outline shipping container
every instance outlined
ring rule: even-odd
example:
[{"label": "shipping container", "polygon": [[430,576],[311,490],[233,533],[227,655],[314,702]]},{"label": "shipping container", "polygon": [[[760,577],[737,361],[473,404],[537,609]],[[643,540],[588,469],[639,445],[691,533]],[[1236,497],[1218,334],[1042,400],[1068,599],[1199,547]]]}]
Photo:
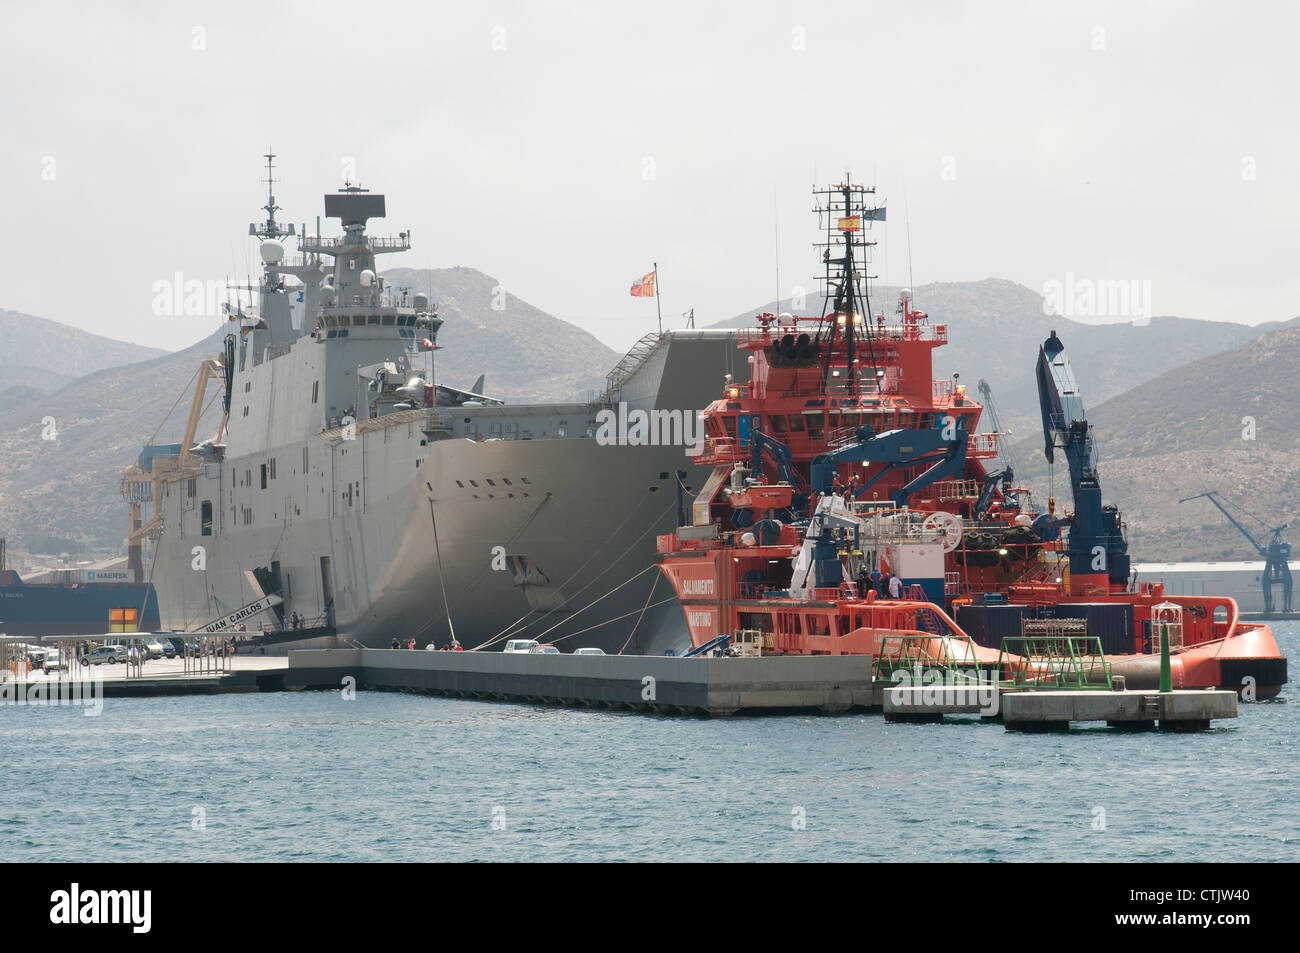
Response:
[{"label": "shipping container", "polygon": [[[958,607],[955,621],[978,645],[999,649],[1004,638],[1021,636],[1021,621],[1029,616],[1029,607],[1022,605],[994,604],[966,604]],[[1017,650],[1013,644],[1010,651]]]},{"label": "shipping container", "polygon": [[1134,622],[1133,606],[1129,603],[1068,603],[1042,608],[1040,618],[1083,619],[1086,623],[1086,635],[1100,640],[1102,649],[1106,654],[1131,654],[1138,650]]}]

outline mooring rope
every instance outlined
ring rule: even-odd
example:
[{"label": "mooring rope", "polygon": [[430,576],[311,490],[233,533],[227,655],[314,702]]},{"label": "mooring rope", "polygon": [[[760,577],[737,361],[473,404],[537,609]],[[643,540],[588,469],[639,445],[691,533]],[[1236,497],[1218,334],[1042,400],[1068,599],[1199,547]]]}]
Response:
[{"label": "mooring rope", "polygon": [[429,504],[436,554],[438,562],[438,572],[447,620],[453,645],[457,643],[446,589],[436,523],[433,501],[429,500]]},{"label": "mooring rope", "polygon": [[[641,610],[641,612],[627,639],[617,654],[622,655],[635,633],[645,613],[649,607],[650,601],[654,594],[659,579],[662,574],[656,574],[646,601]],[[672,598],[664,601],[672,601]]]},{"label": "mooring rope", "polygon": [[[506,638],[514,637],[558,610],[551,608],[543,611],[540,617],[528,622],[523,621],[531,616],[537,614],[538,610],[534,609],[517,619],[505,628],[476,648],[484,648],[496,644]],[[593,585],[606,573],[621,561],[644,537],[650,531],[654,529],[659,519],[668,512],[671,506],[660,513],[640,535],[599,573],[573,594],[574,599],[579,596]],[[650,497],[646,497],[628,515],[593,551],[591,555],[556,589],[561,589],[571,581],[594,560],[614,536],[618,534],[640,507]]]}]

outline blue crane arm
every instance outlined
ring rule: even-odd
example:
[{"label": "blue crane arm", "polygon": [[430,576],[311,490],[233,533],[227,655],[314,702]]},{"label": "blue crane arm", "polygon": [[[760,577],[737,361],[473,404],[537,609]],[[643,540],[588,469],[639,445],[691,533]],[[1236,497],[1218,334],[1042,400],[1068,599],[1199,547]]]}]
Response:
[{"label": "blue crane arm", "polygon": [[1082,399],[1062,342],[1054,330],[1040,348],[1036,372],[1044,439],[1044,454],[1050,465],[1058,448],[1063,451],[1068,465],[1074,508],[1068,536],[1068,550],[1071,572],[1082,577],[1104,571],[1111,582],[1120,582],[1128,577],[1129,559],[1117,508],[1103,505],[1096,465],[1095,448]]},{"label": "blue crane arm", "polygon": [[1009,466],[1002,470],[986,474],[980,494],[972,511],[976,518],[983,518],[987,513],[992,502],[994,493],[1000,481],[1002,485],[1004,493],[1008,491],[1014,476],[1014,470]]},{"label": "blue crane arm", "polygon": [[965,468],[968,434],[964,427],[964,418],[956,417],[953,438],[945,438],[944,421],[937,421],[935,427],[927,429],[899,429],[876,434],[868,428],[860,428],[859,441],[817,456],[810,464],[810,482],[813,490],[824,495],[832,492],[836,468],[842,463],[875,462],[887,464],[886,471],[927,463],[932,465],[892,496],[898,506],[905,506],[910,495],[944,477],[959,473]]},{"label": "blue crane arm", "polygon": [[1217,500],[1215,490],[1184,499],[1179,503],[1197,499],[1203,497],[1209,499],[1229,521],[1232,525],[1238,529],[1256,549],[1261,556],[1268,556],[1268,550],[1256,540],[1239,521],[1235,519],[1232,514]]},{"label": "blue crane arm", "polygon": [[1054,330],[1041,347],[1036,372],[1044,439],[1044,455],[1049,463],[1054,462],[1055,448],[1060,447],[1064,450],[1073,487],[1095,480],[1095,452],[1083,402],[1062,342]]},{"label": "blue crane arm", "polygon": [[771,454],[776,464],[780,480],[797,487],[801,482],[793,467],[791,451],[787,445],[763,432],[754,429],[751,433],[751,468],[756,475],[762,473],[762,454],[765,449]]}]

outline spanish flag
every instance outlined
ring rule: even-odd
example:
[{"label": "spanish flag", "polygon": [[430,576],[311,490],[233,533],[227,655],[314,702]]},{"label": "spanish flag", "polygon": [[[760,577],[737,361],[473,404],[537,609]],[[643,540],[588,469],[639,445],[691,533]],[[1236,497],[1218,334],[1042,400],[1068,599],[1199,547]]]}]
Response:
[{"label": "spanish flag", "polygon": [[862,225],[862,220],[860,215],[855,215],[851,216],[838,218],[838,230],[845,232],[854,232],[861,231]]},{"label": "spanish flag", "polygon": [[655,294],[655,272],[653,271],[645,275],[637,282],[632,285],[630,291],[631,296],[638,297],[653,297]]}]

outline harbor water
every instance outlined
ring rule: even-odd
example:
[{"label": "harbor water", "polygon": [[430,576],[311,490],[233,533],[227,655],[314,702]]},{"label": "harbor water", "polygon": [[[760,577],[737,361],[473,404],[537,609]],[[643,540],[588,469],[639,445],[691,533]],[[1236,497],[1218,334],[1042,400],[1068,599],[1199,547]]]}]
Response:
[{"label": "harbor water", "polygon": [[[1300,806],[1293,795],[1300,780],[1300,691],[1293,680],[1275,701],[1242,705],[1240,716],[1194,736],[1081,727],[1062,734],[1022,735],[973,719],[942,725],[887,724],[879,714],[703,719],[486,703],[416,695],[324,692],[106,699],[99,717],[86,717],[81,708],[0,708],[6,752],[0,776],[0,855],[9,860],[106,861],[512,861],[527,860],[1070,861],[1300,861]],[[1300,656],[1300,622],[1273,624],[1284,654]]]}]

